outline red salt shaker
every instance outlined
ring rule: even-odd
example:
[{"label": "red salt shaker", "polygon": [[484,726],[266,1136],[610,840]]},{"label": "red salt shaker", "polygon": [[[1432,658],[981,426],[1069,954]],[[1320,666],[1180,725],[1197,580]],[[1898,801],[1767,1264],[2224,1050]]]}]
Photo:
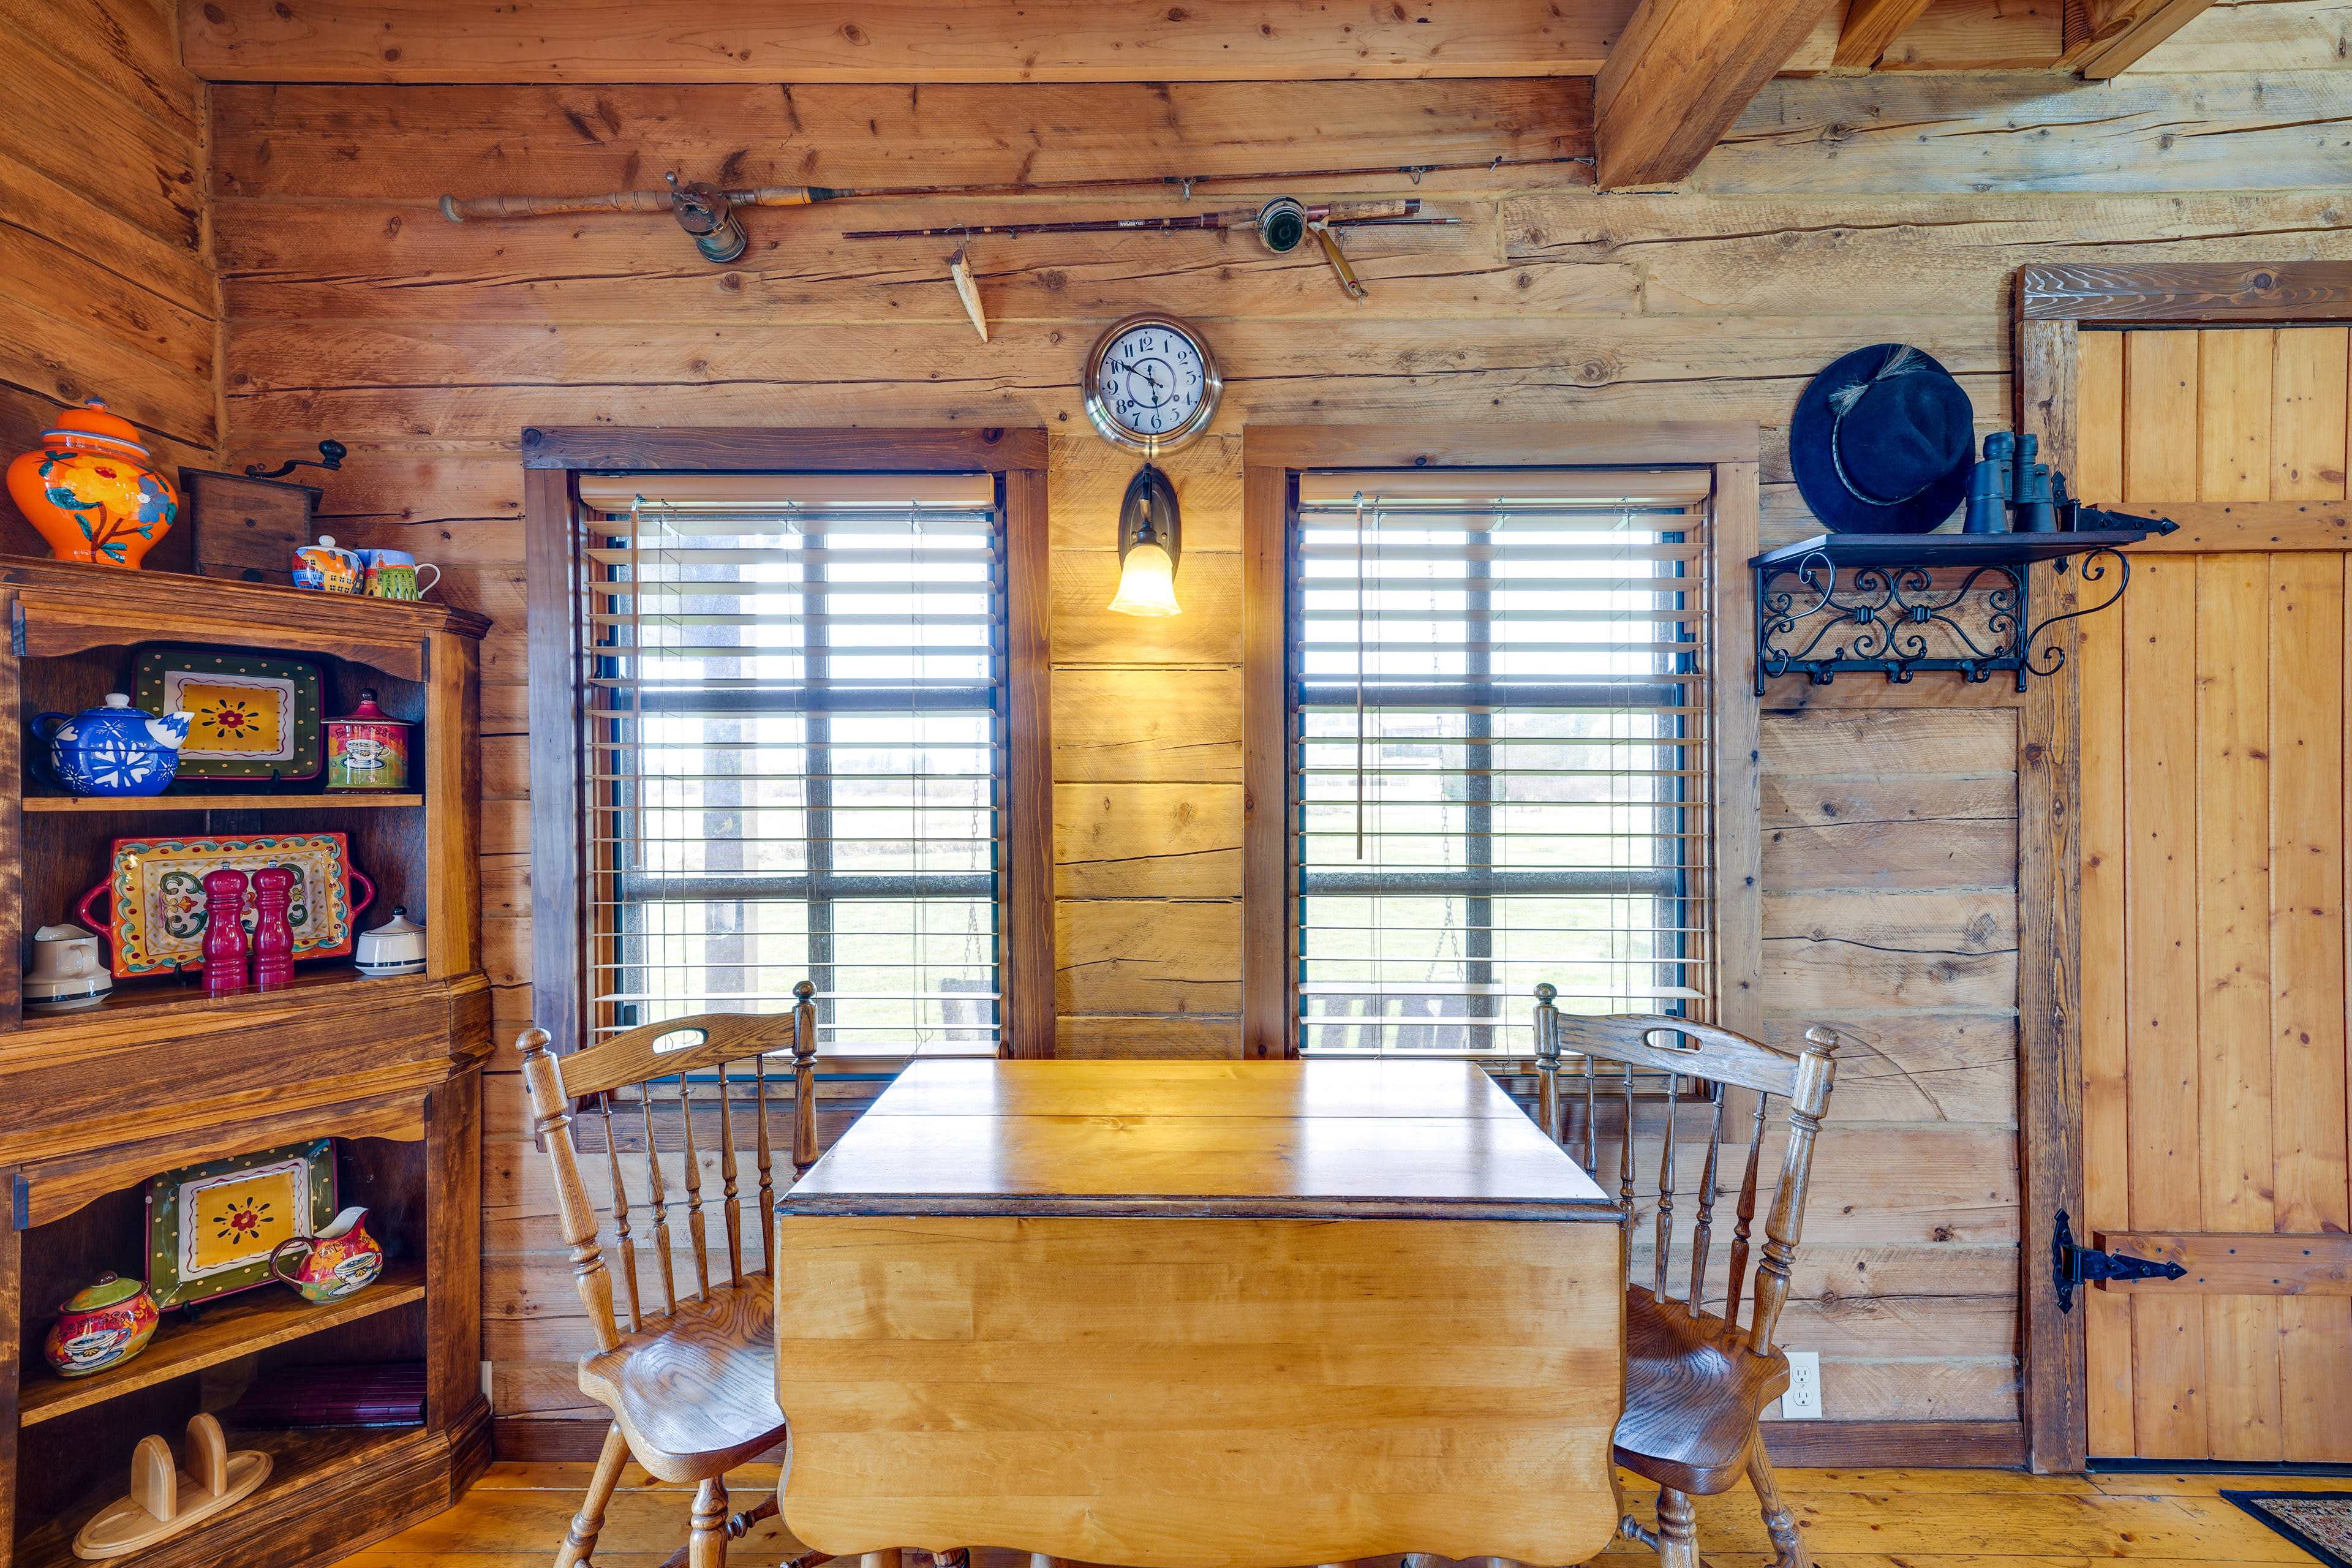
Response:
[{"label": "red salt shaker", "polygon": [[290,984],[293,977],[293,936],[289,913],[296,873],[291,868],[274,866],[252,873],[257,922],[253,935],[254,984],[263,989]]},{"label": "red salt shaker", "polygon": [[238,991],[247,985],[247,939],[242,921],[247,882],[247,872],[225,868],[207,874],[201,882],[206,897],[207,921],[202,944],[204,986],[209,992]]}]

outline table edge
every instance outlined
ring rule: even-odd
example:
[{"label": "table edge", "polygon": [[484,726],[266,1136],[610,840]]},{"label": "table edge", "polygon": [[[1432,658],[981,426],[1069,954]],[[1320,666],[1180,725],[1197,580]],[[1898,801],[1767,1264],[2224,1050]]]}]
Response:
[{"label": "table edge", "polygon": [[1240,1195],[1202,1195],[863,1194],[787,1195],[778,1198],[773,1208],[778,1218],[859,1216],[1236,1218],[1248,1219],[1494,1221],[1627,1224],[1627,1215],[1618,1205],[1604,1200],[1480,1198],[1442,1199],[1328,1197],[1282,1198]]}]

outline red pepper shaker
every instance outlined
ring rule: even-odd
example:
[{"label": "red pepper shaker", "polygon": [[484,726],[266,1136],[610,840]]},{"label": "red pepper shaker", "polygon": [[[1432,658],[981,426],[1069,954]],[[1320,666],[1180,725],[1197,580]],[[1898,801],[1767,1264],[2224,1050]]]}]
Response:
[{"label": "red pepper shaker", "polygon": [[247,886],[247,872],[225,868],[207,874],[201,882],[206,898],[207,921],[202,943],[204,985],[207,992],[220,993],[239,990],[248,984],[246,934],[242,921]]},{"label": "red pepper shaker", "polygon": [[253,873],[257,922],[253,937],[254,983],[259,988],[289,984],[293,977],[293,932],[288,917],[296,874],[290,868],[270,867]]}]

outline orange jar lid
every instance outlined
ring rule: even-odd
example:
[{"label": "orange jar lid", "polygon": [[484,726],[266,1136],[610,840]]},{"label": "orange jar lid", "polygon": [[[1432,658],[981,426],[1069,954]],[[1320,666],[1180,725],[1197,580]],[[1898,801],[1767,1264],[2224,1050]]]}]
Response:
[{"label": "orange jar lid", "polygon": [[129,421],[107,412],[102,399],[88,399],[83,409],[64,416],[58,426],[41,432],[44,442],[53,437],[82,441],[93,441],[126,447],[145,458],[149,450],[138,441],[138,431]]}]

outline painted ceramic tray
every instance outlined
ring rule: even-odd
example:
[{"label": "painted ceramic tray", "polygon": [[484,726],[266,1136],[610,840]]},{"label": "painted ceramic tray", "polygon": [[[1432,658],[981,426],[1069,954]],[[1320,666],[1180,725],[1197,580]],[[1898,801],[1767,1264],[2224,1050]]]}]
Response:
[{"label": "painted ceramic tray", "polygon": [[310,1236],[330,1224],[337,1212],[332,1139],[324,1139],[226,1158],[163,1173],[151,1179],[146,1191],[149,1291],[160,1310],[213,1299],[268,1282],[270,1250],[289,1237]]},{"label": "painted ceramic tray", "polygon": [[[86,928],[108,931],[112,941],[111,973],[127,977],[202,966],[202,939],[210,917],[202,879],[212,871],[226,868],[252,872],[273,867],[288,867],[297,875],[289,914],[296,960],[347,955],[353,950],[355,919],[373,898],[373,884],[349,865],[347,839],[341,832],[248,836],[115,839],[111,874],[81,899],[76,913]],[[249,932],[254,923],[253,895],[249,884],[242,921]],[[110,917],[100,921],[95,908],[110,898]],[[352,883],[362,889],[354,903]]]},{"label": "painted ceramic tray", "polygon": [[299,660],[240,653],[180,648],[150,648],[140,651],[135,665],[135,704],[149,713],[188,711],[196,716],[180,754],[179,779],[310,779],[321,773],[321,674],[317,666]]}]

